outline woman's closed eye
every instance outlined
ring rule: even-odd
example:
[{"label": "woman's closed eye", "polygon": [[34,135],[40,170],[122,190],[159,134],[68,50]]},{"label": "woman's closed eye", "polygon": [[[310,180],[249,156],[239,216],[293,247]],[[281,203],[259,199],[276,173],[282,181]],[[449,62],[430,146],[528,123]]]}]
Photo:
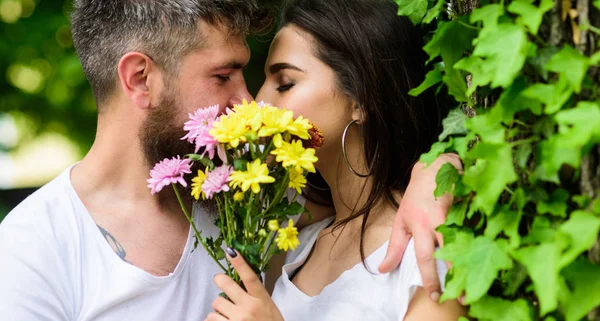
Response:
[{"label": "woman's closed eye", "polygon": [[296,85],[294,84],[296,83],[290,83],[292,82],[285,84],[278,87],[277,88],[276,90],[280,93],[287,91]]}]

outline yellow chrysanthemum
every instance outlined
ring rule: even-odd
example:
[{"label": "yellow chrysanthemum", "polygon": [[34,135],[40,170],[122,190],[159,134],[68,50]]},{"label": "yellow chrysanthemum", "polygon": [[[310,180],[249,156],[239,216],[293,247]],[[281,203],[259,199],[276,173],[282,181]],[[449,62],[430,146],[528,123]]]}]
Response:
[{"label": "yellow chrysanthemum", "polygon": [[281,162],[285,168],[292,167],[296,167],[305,169],[310,172],[315,173],[314,163],[316,163],[318,159],[315,155],[315,149],[311,148],[305,149],[302,145],[302,143],[299,139],[288,143],[282,140],[277,142],[273,141],[275,146],[279,145],[279,147],[272,151],[271,154],[276,155],[276,161]]},{"label": "yellow chrysanthemum", "polygon": [[247,129],[244,119],[240,117],[234,113],[235,114],[225,115],[221,116],[218,121],[215,122],[212,129],[210,129],[209,134],[216,140],[221,143],[228,143],[231,147],[236,148],[240,142],[246,142],[246,138],[245,136]]},{"label": "yellow chrysanthemum", "polygon": [[275,182],[275,178],[269,176],[269,170],[267,164],[261,163],[260,159],[257,159],[253,162],[247,164],[247,171],[236,171],[231,174],[231,180],[230,185],[234,188],[241,186],[242,191],[245,192],[251,188],[252,192],[256,194],[260,192],[260,184],[271,183]]},{"label": "yellow chrysanthemum", "polygon": [[244,193],[242,192],[236,192],[233,197],[234,201],[239,202],[240,202],[244,200]]},{"label": "yellow chrysanthemum", "polygon": [[261,237],[266,237],[268,234],[266,230],[265,229],[261,229],[258,231],[258,235]]},{"label": "yellow chrysanthemum", "polygon": [[289,172],[289,177],[290,179],[288,187],[296,190],[300,195],[302,191],[301,189],[305,187],[307,182],[307,181],[303,173],[296,168],[292,168]]},{"label": "yellow chrysanthemum", "polygon": [[275,240],[279,249],[287,252],[290,248],[292,251],[300,245],[300,242],[297,236],[298,235],[298,231],[296,227],[294,227],[294,223],[292,219],[290,219],[287,227],[279,229],[277,238]]},{"label": "yellow chrysanthemum", "polygon": [[279,230],[280,226],[278,220],[274,219],[269,221],[268,222],[268,227],[270,231],[274,232]]},{"label": "yellow chrysanthemum", "polygon": [[299,116],[293,123],[289,124],[286,128],[287,130],[290,134],[306,140],[311,138],[310,137],[308,130],[312,128],[313,127],[310,123],[308,119],[305,119],[301,116]]},{"label": "yellow chrysanthemum", "polygon": [[258,135],[261,137],[265,137],[274,135],[278,133],[282,133],[286,131],[288,127],[294,123],[293,116],[293,112],[284,109],[280,109],[271,106],[267,106],[261,109],[262,115],[263,127],[259,129]]},{"label": "yellow chrysanthemum", "polygon": [[242,104],[238,104],[234,105],[233,111],[239,116],[252,131],[257,132],[260,128],[262,124],[262,116],[261,107],[254,101],[248,103],[248,101],[244,99]]},{"label": "yellow chrysanthemum", "polygon": [[198,170],[198,175],[192,179],[192,188],[191,195],[198,201],[201,195],[204,200],[205,196],[201,188],[206,178],[206,173],[200,170]]}]

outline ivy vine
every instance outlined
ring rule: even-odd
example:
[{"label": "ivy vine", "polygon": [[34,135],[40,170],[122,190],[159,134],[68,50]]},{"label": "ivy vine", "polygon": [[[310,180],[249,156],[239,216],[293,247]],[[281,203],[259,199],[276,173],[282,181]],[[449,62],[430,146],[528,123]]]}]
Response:
[{"label": "ivy vine", "polygon": [[429,54],[431,69],[424,82],[409,93],[415,96],[433,87],[445,91],[456,100],[457,106],[444,121],[439,141],[420,159],[428,163],[444,152],[457,153],[463,161],[464,171],[459,173],[450,163],[443,166],[437,176],[436,197],[450,191],[459,201],[451,208],[446,223],[438,229],[443,234],[445,245],[435,256],[452,263],[442,300],[456,299],[464,294],[471,318],[496,321],[567,320],[600,319],[595,310],[600,304],[600,270],[598,248],[600,225],[600,166],[591,161],[599,159],[600,127],[599,72],[600,52],[596,51],[598,29],[594,25],[600,15],[600,1],[552,0],[477,1],[473,0],[396,0],[400,13],[429,32],[424,50]]}]

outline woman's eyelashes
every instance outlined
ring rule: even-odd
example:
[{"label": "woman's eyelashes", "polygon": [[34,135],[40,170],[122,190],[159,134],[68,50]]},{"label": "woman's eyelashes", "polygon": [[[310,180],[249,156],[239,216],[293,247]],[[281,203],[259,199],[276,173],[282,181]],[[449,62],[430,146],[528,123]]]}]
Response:
[{"label": "woman's eyelashes", "polygon": [[276,90],[280,93],[287,91],[293,87],[294,85],[295,87],[295,83],[290,82],[290,83],[285,84],[278,87],[277,88]]}]

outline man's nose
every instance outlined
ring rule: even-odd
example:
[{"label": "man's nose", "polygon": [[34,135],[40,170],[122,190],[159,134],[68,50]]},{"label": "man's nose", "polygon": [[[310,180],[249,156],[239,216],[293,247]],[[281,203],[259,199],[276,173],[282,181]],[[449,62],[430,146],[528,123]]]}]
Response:
[{"label": "man's nose", "polygon": [[254,99],[251,94],[246,90],[248,89],[245,89],[236,95],[230,98],[228,104],[231,108],[234,104],[241,104],[244,99],[248,101],[252,101]]}]

